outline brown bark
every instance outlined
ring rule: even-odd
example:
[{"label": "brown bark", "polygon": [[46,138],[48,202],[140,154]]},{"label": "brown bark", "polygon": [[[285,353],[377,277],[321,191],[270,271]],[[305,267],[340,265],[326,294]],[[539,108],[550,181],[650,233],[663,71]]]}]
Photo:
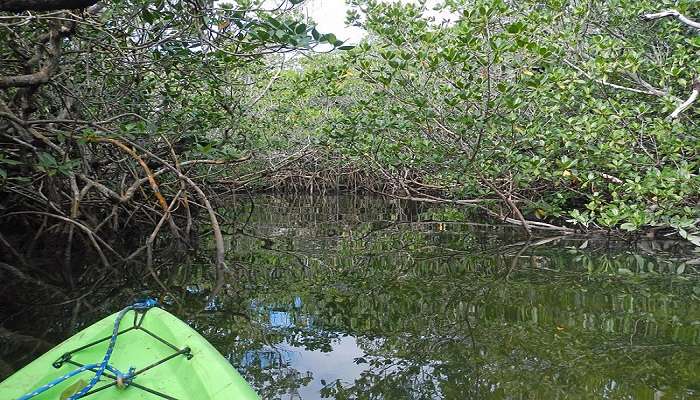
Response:
[{"label": "brown bark", "polygon": [[48,11],[66,9],[79,9],[86,8],[97,3],[99,0],[0,0],[0,11],[12,12],[33,11]]}]

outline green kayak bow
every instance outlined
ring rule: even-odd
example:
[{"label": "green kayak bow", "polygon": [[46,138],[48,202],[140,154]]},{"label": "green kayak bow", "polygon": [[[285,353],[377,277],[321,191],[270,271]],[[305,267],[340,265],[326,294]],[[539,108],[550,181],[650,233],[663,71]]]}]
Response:
[{"label": "green kayak bow", "polygon": [[[260,399],[249,385],[220,353],[199,334],[182,321],[163,309],[150,307],[142,310],[130,308],[101,320],[68,339],[17,372],[0,384],[0,399],[65,400],[69,399],[122,400],[146,400],[167,399],[190,400],[251,400]],[[109,352],[116,320],[120,320],[113,351]],[[89,385],[104,363],[105,367],[93,386]]]}]

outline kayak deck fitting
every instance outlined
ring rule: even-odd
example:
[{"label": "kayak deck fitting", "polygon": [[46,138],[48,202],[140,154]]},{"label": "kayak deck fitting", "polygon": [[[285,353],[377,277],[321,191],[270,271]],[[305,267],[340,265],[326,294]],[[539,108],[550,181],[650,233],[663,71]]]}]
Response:
[{"label": "kayak deck fitting", "polygon": [[[103,400],[133,400],[158,399],[181,400],[196,399],[209,400],[258,399],[257,395],[225,358],[200,335],[185,323],[166,311],[152,306],[141,308],[129,307],[90,326],[57,346],[11,376],[0,384],[0,399],[72,400],[80,398]],[[133,313],[133,322],[123,330],[120,326],[121,318]],[[111,365],[123,367],[123,372]],[[179,348],[175,343],[182,344]]]}]

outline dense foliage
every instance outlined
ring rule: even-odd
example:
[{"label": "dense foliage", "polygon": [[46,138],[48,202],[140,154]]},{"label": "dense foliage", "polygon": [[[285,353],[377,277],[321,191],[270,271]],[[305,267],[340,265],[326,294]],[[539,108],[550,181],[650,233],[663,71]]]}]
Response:
[{"label": "dense foliage", "polygon": [[[152,248],[162,236],[166,245],[189,249],[196,246],[197,210],[203,209],[214,233],[219,277],[227,270],[214,193],[269,189],[294,190],[363,189],[402,198],[469,205],[526,229],[584,229],[676,233],[698,244],[700,143],[696,128],[698,83],[698,4],[683,1],[667,13],[658,2],[617,0],[597,2],[562,1],[450,0],[429,11],[425,5],[355,0],[348,21],[364,28],[368,36],[353,48],[304,20],[297,0],[284,1],[271,8],[263,1],[228,4],[209,1],[65,1],[66,6],[88,7],[78,10],[61,10],[60,1],[35,0],[23,3],[0,1],[0,85],[0,218],[4,226],[19,227],[13,232],[0,232],[0,243],[10,265],[27,264],[28,254],[50,255],[70,269],[76,249],[98,255],[105,267],[145,259],[149,268],[153,263]],[[52,246],[34,247],[40,241],[53,240]]]},{"label": "dense foliage", "polygon": [[320,44],[332,49],[343,44],[331,34],[322,34],[302,19],[297,0],[285,1],[268,10],[262,1],[241,2],[235,5],[209,1],[83,1],[81,10],[30,11],[77,2],[40,0],[24,3],[0,2],[0,10],[14,11],[0,16],[0,217],[1,262],[16,277],[27,278],[14,267],[31,265],[31,258],[50,263],[59,280],[62,276],[73,285],[70,271],[84,264],[84,257],[75,257],[75,253],[95,254],[106,268],[135,261],[141,265],[145,253],[149,269],[152,264],[152,248],[162,229],[167,232],[165,245],[188,249],[196,246],[197,211],[204,208],[216,238],[218,278],[228,269],[223,262],[224,245],[215,208],[210,198],[215,191],[210,181],[231,164],[249,159],[244,133],[238,130],[239,122],[252,117],[249,110],[266,94],[273,80],[266,71],[282,69],[288,53],[313,49]]},{"label": "dense foliage", "polygon": [[[653,230],[670,226],[698,244],[697,228],[700,185],[700,143],[697,133],[697,109],[677,109],[697,86],[699,34],[696,29],[675,20],[644,21],[638,17],[659,8],[658,2],[632,1],[580,2],[570,1],[492,1],[450,1],[438,11],[450,22],[438,22],[424,6],[377,2],[358,2],[354,21],[369,31],[369,38],[345,55],[306,62],[302,70],[288,79],[307,101],[291,100],[289,116],[305,115],[308,121],[317,122],[316,139],[332,148],[359,169],[373,171],[376,176],[391,182],[393,195],[432,201],[440,199],[504,205],[501,216],[511,216],[517,224],[529,219],[594,229]],[[698,6],[689,2],[680,11],[697,16]],[[321,122],[308,108],[324,113]],[[532,227],[544,226],[531,220]]]}]

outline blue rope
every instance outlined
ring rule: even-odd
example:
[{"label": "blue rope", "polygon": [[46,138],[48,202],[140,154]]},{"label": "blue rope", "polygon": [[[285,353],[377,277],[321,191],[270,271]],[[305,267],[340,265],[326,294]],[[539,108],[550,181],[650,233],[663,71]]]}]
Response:
[{"label": "blue rope", "polygon": [[126,313],[132,310],[139,311],[143,311],[157,306],[157,302],[153,299],[147,299],[141,302],[137,302],[121,310],[117,315],[110,340],[109,345],[101,363],[88,364],[50,382],[19,398],[16,400],[27,400],[32,398],[84,371],[96,368],[95,375],[88,384],[79,391],[70,397],[68,400],[76,400],[81,398],[93,388],[99,381],[105,370],[112,372],[117,376],[118,381],[128,386],[134,378],[135,369],[132,368],[125,374],[108,364],[113,352],[119,330],[120,323]]},{"label": "blue rope", "polygon": [[[94,363],[92,364],[88,364],[72,371],[63,376],[59,377],[27,394],[17,399],[18,400],[24,400],[29,399],[40,394],[49,389],[78,374],[88,370],[92,370],[98,367],[101,364]],[[106,369],[118,376],[126,377],[127,376],[120,371],[108,364],[105,369]]]}]

